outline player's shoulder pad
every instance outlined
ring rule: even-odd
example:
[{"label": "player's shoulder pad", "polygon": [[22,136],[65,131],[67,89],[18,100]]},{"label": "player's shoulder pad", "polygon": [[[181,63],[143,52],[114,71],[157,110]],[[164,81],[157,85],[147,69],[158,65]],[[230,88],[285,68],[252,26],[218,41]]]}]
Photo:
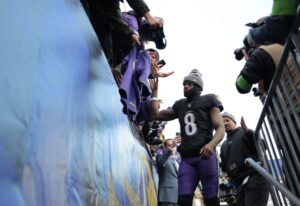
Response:
[{"label": "player's shoulder pad", "polygon": [[177,102],[185,102],[186,100],[186,98],[182,98],[176,101]]},{"label": "player's shoulder pad", "polygon": [[221,101],[220,97],[218,95],[211,93],[207,94],[201,96],[205,97],[210,98],[215,98],[219,100],[220,101]]}]

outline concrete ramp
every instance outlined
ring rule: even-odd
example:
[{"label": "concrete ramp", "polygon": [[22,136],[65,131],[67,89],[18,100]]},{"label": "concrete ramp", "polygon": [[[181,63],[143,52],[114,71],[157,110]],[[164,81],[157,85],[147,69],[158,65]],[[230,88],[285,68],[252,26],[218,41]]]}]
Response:
[{"label": "concrete ramp", "polygon": [[75,0],[0,0],[0,7],[0,165],[0,206],[34,206],[89,205],[93,206],[130,205],[156,205],[156,193],[153,175],[153,166],[145,149],[132,135],[127,117],[123,114],[117,87],[115,83],[95,33],[79,1]]}]

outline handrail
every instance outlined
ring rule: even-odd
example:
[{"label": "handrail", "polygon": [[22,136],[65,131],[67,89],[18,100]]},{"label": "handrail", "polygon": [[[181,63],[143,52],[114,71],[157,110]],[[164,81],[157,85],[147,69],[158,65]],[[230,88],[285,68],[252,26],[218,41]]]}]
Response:
[{"label": "handrail", "polygon": [[283,193],[289,200],[291,202],[297,205],[299,205],[300,203],[300,198],[297,197],[283,186],[283,185],[276,181],[276,179],[271,175],[262,167],[251,158],[247,158],[245,161],[245,163],[247,166],[251,166],[253,168],[262,176],[267,180],[269,184],[271,184]]},{"label": "handrail", "polygon": [[287,42],[284,48],[283,53],[280,60],[278,65],[278,69],[276,69],[273,79],[270,85],[270,90],[269,88],[268,94],[265,100],[263,109],[262,110],[260,117],[255,130],[255,136],[257,136],[260,129],[264,120],[265,116],[267,112],[268,106],[272,100],[273,96],[273,95],[275,92],[276,87],[274,86],[279,80],[281,76],[283,68],[289,53],[290,49],[292,45],[291,41],[287,41]]},{"label": "handrail", "polygon": [[267,104],[268,106],[271,101],[272,95],[273,94],[275,93],[275,86],[279,80],[286,61],[290,50],[292,46],[293,40],[295,43],[295,38],[293,38],[295,32],[296,34],[298,30],[300,23],[300,6],[298,6],[296,18],[292,29],[290,34],[288,37],[284,47],[283,53],[281,57],[277,68],[274,75],[273,80],[270,85],[268,93],[269,94],[266,99],[264,103],[264,106],[258,121],[255,131],[255,135],[258,135],[258,131],[259,131],[261,127],[265,117],[267,109],[268,109]]},{"label": "handrail", "polygon": [[[300,59],[300,6],[298,6],[297,13],[293,26],[284,46],[279,63],[274,73],[273,78],[268,91],[264,98],[260,97],[263,107],[255,129],[255,145],[257,149],[260,161],[263,162],[263,166],[258,166],[252,159],[248,159],[244,162],[249,164],[261,174],[269,183],[272,187],[269,188],[274,205],[289,205],[289,202],[300,205],[300,145],[300,90],[300,67],[299,63]],[[261,138],[267,143],[266,148],[262,149],[260,143]],[[274,158],[279,160],[274,163]]]}]

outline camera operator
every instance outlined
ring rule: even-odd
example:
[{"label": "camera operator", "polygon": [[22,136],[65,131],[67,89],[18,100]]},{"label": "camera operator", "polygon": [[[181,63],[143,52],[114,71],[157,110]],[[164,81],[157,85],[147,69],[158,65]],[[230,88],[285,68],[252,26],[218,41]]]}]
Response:
[{"label": "camera operator", "polygon": [[270,16],[264,17],[259,20],[255,23],[245,24],[248,26],[252,27],[244,39],[243,44],[244,42],[244,47],[235,50],[234,52],[236,60],[241,60],[243,56],[241,50],[245,48],[247,52],[251,48],[256,48],[262,45],[267,45],[275,43],[279,44],[284,45],[287,37],[290,32],[294,22],[297,11],[297,8],[300,2],[299,0],[274,0],[273,3],[271,14]]},{"label": "camera operator", "polygon": [[225,129],[227,135],[227,139],[222,144],[220,153],[221,161],[220,166],[223,172],[226,172],[229,178],[231,183],[235,186],[236,192],[236,202],[229,205],[240,206],[266,206],[268,201],[269,193],[269,187],[267,181],[256,172],[253,168],[249,168],[245,166],[244,162],[246,158],[250,157],[258,162],[258,155],[255,147],[254,140],[254,132],[248,128],[242,116],[241,121],[241,127],[236,127],[236,121],[233,115],[225,111],[222,115],[224,121]]},{"label": "camera operator", "polygon": [[[236,87],[239,93],[244,94],[250,92],[253,84],[258,83],[258,95],[263,102],[267,94],[275,72],[280,60],[284,47],[278,44],[272,44],[267,46],[262,46],[254,51],[249,57],[246,52],[245,54],[246,64],[238,76],[236,82]],[[286,92],[283,92],[283,89],[279,88],[282,92],[282,97],[284,102],[288,102],[288,98],[291,98],[291,103],[286,104],[287,109],[289,113],[289,117],[292,121],[292,125],[297,125],[296,120],[300,114],[300,105],[297,99],[298,92],[300,91],[300,84],[297,66],[293,61],[290,54],[287,60],[286,66],[281,74],[281,78],[284,82],[288,79],[288,75],[290,75],[292,84],[290,83],[286,82]],[[282,142],[279,141],[280,133],[276,132],[274,138],[276,143],[281,151],[283,151],[283,145],[286,145],[288,149],[286,153],[282,153],[283,155],[283,162],[285,162],[292,157],[291,148],[288,144],[286,138],[282,138]],[[279,125],[283,124],[279,120],[276,115],[274,118],[270,118],[271,127],[276,126],[273,124],[277,123]],[[295,164],[300,161],[299,160],[300,155],[298,151],[299,150],[295,150],[297,159],[294,160]],[[289,118],[283,114],[283,119],[285,124],[288,124],[287,119]],[[300,133],[299,127],[294,127],[298,129],[296,129],[296,136],[299,137]],[[273,103],[270,103],[271,108],[275,109]],[[295,107],[295,114],[290,107]],[[296,85],[295,89],[293,89],[292,83]],[[290,134],[291,132],[289,126],[287,130]],[[288,184],[288,189],[292,186]],[[298,179],[300,178],[298,173]]]},{"label": "camera operator", "polygon": [[[236,80],[236,87],[239,93],[244,94],[250,92],[253,84],[259,83],[258,87],[261,94],[266,94],[270,86],[273,76],[278,65],[283,51],[283,46],[279,44],[272,44],[265,46],[261,46],[255,50],[252,54],[248,54],[245,50],[243,50],[245,57],[246,62],[243,68],[238,76]],[[291,64],[291,60],[289,57],[288,62],[288,66],[293,74],[296,70]]]}]

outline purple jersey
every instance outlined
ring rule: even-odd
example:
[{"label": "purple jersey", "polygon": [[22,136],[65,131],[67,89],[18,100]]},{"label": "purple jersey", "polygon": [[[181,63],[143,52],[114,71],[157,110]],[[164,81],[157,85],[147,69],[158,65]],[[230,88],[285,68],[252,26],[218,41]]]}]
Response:
[{"label": "purple jersey", "polygon": [[123,105],[123,112],[128,115],[129,119],[135,121],[136,117],[139,112],[141,103],[141,99],[144,99],[150,95],[151,91],[148,79],[150,72],[151,65],[151,61],[149,56],[143,48],[142,46],[135,46],[130,52],[124,59],[122,63],[122,70],[124,70],[122,79],[119,90],[121,97],[121,101]]}]

